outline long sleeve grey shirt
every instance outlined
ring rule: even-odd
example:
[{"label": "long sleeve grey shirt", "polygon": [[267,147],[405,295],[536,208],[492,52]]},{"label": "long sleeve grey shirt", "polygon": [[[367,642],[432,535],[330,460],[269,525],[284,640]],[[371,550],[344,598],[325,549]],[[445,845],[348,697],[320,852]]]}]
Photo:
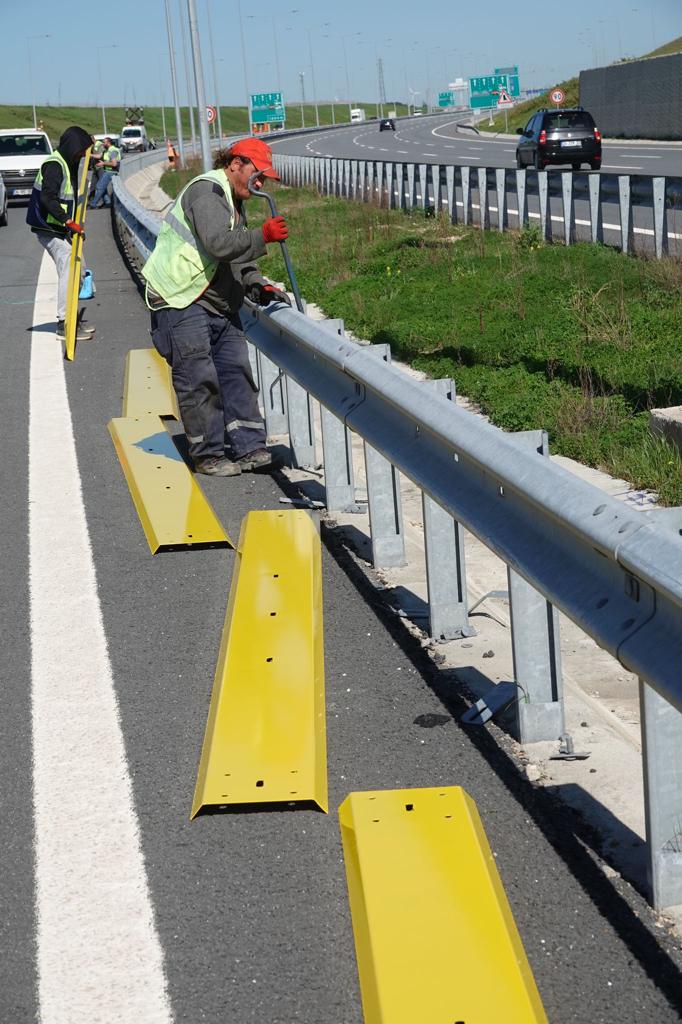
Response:
[{"label": "long sleeve grey shirt", "polygon": [[197,239],[208,255],[218,261],[218,268],[208,288],[197,301],[210,311],[225,316],[238,312],[246,295],[256,298],[257,286],[265,281],[254,262],[267,253],[261,229],[249,229],[243,204],[235,199],[235,226],[230,230],[230,210],[222,187],[211,180],[200,180],[191,184],[186,190],[182,199],[182,208]]}]

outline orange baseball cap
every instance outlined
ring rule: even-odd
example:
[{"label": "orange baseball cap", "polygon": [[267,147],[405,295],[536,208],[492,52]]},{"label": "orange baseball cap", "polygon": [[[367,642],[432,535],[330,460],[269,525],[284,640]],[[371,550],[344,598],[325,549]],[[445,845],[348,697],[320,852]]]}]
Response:
[{"label": "orange baseball cap", "polygon": [[279,180],[279,176],[272,165],[272,152],[270,147],[260,139],[248,138],[239,141],[229,147],[230,156],[241,156],[251,161],[257,171],[265,176]]}]

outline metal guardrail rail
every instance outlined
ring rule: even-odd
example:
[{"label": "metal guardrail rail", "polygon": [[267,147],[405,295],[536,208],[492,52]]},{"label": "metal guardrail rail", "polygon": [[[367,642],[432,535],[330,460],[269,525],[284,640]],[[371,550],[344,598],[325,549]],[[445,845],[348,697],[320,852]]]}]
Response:
[{"label": "metal guardrail rail", "polygon": [[[515,677],[521,696],[515,707],[520,741],[555,740],[565,731],[557,608],[640,678],[644,784],[650,892],[655,908],[669,907],[682,902],[682,508],[636,512],[548,460],[544,431],[506,433],[454,405],[452,381],[417,381],[390,364],[389,346],[364,346],[345,340],[339,321],[315,322],[288,306],[269,311],[249,305],[244,317],[246,334],[254,346],[268,434],[288,433],[293,464],[304,467],[316,463],[311,400],[320,402],[327,510],[352,508],[355,498],[349,431],[364,439],[373,560],[378,567],[403,563],[404,549],[398,469],[422,489],[431,635],[445,639],[469,635],[463,525],[507,563]],[[145,260],[160,220],[138,205],[119,178],[114,185],[116,224],[130,257]]]},{"label": "metal guardrail rail", "polygon": [[682,178],[657,176],[478,167],[426,163],[297,156],[275,153],[274,164],[285,183],[296,186],[313,185],[321,192],[398,209],[447,209],[451,222],[506,231],[534,224],[539,227],[542,238],[571,244],[577,241],[603,242],[627,252],[662,255],[682,255]]}]

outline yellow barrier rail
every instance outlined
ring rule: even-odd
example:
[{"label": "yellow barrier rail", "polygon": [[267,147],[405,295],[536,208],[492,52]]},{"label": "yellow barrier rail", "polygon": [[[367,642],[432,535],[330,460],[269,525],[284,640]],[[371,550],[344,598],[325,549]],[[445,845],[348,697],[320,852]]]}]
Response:
[{"label": "yellow barrier rail", "polygon": [[[65,316],[65,356],[71,362],[75,357],[75,343],[78,320],[78,300],[81,284],[81,273],[83,238],[80,233],[74,233],[71,245],[71,253],[67,291],[67,302]],[[87,180],[91,151],[91,146],[85,153],[74,215],[74,219],[79,226],[84,226],[87,208]]]}]

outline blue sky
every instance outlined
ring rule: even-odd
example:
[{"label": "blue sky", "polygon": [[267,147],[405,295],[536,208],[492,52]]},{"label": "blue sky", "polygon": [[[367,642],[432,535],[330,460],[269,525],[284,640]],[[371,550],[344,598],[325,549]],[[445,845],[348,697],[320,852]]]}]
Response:
[{"label": "blue sky", "polygon": [[[622,55],[638,55],[682,34],[682,1],[674,0],[579,0],[532,3],[516,0],[439,0],[376,2],[362,0],[328,3],[312,0],[262,0],[253,5],[240,0],[250,92],[283,90],[286,103],[299,101],[301,71],[308,101],[313,98],[313,83],[319,100],[346,99],[346,67],[352,100],[370,102],[377,98],[377,57],[383,60],[387,98],[404,100],[410,88],[421,102],[427,89],[434,95],[456,77],[489,73],[494,67],[519,64],[521,88],[549,86],[584,69],[611,62]],[[0,70],[0,103],[31,103],[31,77],[36,104],[149,104],[172,101],[167,52],[164,0],[114,0],[110,3],[32,0],[25,7],[9,0],[0,0],[3,52]],[[244,104],[246,90],[241,50],[239,0],[196,0],[201,32],[207,102],[215,102],[207,13],[210,7],[217,85],[221,104]],[[180,8],[186,24],[186,0],[170,0],[181,101],[186,102],[187,93],[180,26]],[[50,38],[26,38],[50,33]]]}]

